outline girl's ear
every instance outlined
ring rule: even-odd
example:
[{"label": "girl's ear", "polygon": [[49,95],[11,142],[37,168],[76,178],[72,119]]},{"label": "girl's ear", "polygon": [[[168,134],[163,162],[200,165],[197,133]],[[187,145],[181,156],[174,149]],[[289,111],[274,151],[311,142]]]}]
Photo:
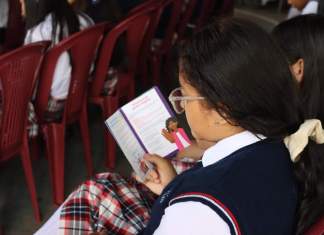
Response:
[{"label": "girl's ear", "polygon": [[301,83],[303,81],[304,73],[304,59],[301,58],[299,59],[295,63],[291,65],[291,70],[294,76],[298,83]]}]

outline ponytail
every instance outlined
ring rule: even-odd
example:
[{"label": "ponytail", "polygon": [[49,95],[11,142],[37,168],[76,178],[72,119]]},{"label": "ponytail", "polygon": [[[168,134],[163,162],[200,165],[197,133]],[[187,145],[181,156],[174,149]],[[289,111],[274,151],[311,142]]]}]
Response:
[{"label": "ponytail", "polygon": [[299,208],[297,212],[297,231],[296,235],[304,235],[314,223],[316,223],[324,214],[324,144],[318,144],[311,140],[303,151],[301,159],[294,165],[294,169],[298,184],[299,192]]},{"label": "ponytail", "polygon": [[[77,32],[80,31],[80,25],[77,12],[73,9],[73,7],[69,4],[67,0],[47,0],[46,11],[48,13],[52,14],[52,20],[53,18],[52,25],[52,39],[54,42],[58,35],[58,40],[60,41],[65,37]],[[66,28],[66,32],[63,30]],[[59,30],[59,32],[56,31]],[[67,33],[67,35],[64,34]]]},{"label": "ponytail", "polygon": [[295,162],[294,169],[298,185],[299,195],[299,207],[297,213],[297,222],[296,235],[304,235],[314,223],[316,223],[324,214],[324,137],[324,131],[319,120],[314,119],[312,120],[308,120],[304,122],[296,133],[286,138],[285,143],[290,153],[292,161]]}]

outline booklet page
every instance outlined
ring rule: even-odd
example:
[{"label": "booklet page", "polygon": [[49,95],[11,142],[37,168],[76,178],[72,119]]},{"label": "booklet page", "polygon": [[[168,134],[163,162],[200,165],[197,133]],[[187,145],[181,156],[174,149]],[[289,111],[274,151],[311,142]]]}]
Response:
[{"label": "booklet page", "polygon": [[147,151],[151,154],[157,154],[164,157],[177,150],[177,146],[173,143],[171,143],[165,139],[161,133],[162,129],[165,129],[166,121],[171,115],[166,106],[168,104],[164,104],[155,87],[151,89],[121,108],[130,123],[141,140]]},{"label": "booklet page", "polygon": [[119,146],[131,165],[137,175],[143,180],[148,172],[148,170],[152,168],[152,165],[146,164],[142,161],[145,151],[136,138],[121,112],[117,111],[110,117],[105,122],[109,129],[111,133],[114,137]]}]

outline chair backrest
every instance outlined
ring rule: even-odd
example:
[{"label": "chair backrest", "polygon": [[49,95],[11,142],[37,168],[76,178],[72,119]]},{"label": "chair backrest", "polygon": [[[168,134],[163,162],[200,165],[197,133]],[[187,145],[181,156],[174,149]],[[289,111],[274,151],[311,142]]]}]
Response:
[{"label": "chair backrest", "polygon": [[147,63],[147,59],[150,52],[152,39],[153,39],[157,30],[158,25],[159,21],[158,12],[160,9],[160,1],[158,0],[149,0],[139,5],[130,12],[131,16],[133,14],[148,11],[149,8],[150,13],[150,17],[151,17],[149,25],[143,40],[142,46],[140,50],[139,62],[139,66],[142,68],[143,64],[141,63]]},{"label": "chair backrest", "polygon": [[212,14],[214,9],[215,9],[216,0],[203,0],[202,3],[201,7],[195,20],[194,19],[195,26],[196,24],[195,31],[199,31],[208,21]]},{"label": "chair backrest", "polygon": [[32,93],[36,79],[45,50],[49,46],[50,42],[38,42],[19,48],[0,57],[0,113],[0,161],[4,160],[18,153],[21,149],[23,141],[23,137],[26,132],[28,102],[31,100]]},{"label": "chair backrest", "polygon": [[118,40],[118,39],[124,35],[126,36],[126,52],[128,61],[127,62],[127,72],[133,76],[135,75],[140,50],[142,46],[143,40],[149,25],[151,19],[150,14],[153,8],[146,8],[146,9],[135,13],[128,16],[123,20],[115,26],[109,27],[107,35],[103,39],[97,62],[93,80],[92,79],[90,90],[90,97],[96,97],[100,96],[103,90],[104,83],[108,69],[109,69],[112,57],[113,51]]},{"label": "chair backrest", "polygon": [[133,8],[129,13],[131,15],[137,13],[146,9],[147,8],[153,6],[151,5],[155,5],[155,4],[160,2],[160,0],[147,0]]},{"label": "chair backrest", "polygon": [[96,51],[101,41],[106,23],[101,23],[74,34],[63,40],[48,51],[44,59],[36,99],[36,111],[40,122],[44,122],[50,96],[50,92],[54,74],[58,60],[63,53],[68,52],[70,57],[70,62],[72,70],[71,73],[71,78],[68,95],[65,103],[62,122],[68,122],[68,123],[73,121],[79,117],[85,101],[86,99],[88,79],[91,65],[94,60]]},{"label": "chair backrest", "polygon": [[305,235],[323,235],[324,233],[324,216],[321,217],[323,218],[320,218],[318,222],[313,225]]},{"label": "chair backrest", "polygon": [[231,15],[233,14],[234,6],[234,0],[223,0],[223,3],[221,8],[219,12],[220,15]]},{"label": "chair backrest", "polygon": [[160,53],[165,53],[169,52],[169,51],[173,45],[173,41],[175,33],[176,33],[177,27],[178,24],[180,19],[183,2],[185,0],[163,0],[165,1],[161,1],[158,12],[157,13],[157,18],[159,22],[160,22],[163,15],[167,10],[170,10],[170,13],[167,25],[165,29],[164,35],[162,39],[162,43],[160,48],[159,49]]},{"label": "chair backrest", "polygon": [[193,15],[195,9],[197,5],[198,0],[189,0],[184,11],[183,13],[182,11],[181,17],[179,23],[177,27],[177,34],[179,40],[183,39],[184,34],[188,24],[190,21]]}]

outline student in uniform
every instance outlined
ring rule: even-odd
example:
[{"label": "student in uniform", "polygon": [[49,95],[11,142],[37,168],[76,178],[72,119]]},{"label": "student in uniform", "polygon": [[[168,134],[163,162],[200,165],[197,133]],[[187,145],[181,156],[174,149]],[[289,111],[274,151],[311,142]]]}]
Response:
[{"label": "student in uniform", "polygon": [[[93,232],[104,234],[147,234],[164,235],[168,234],[267,235],[287,235],[303,229],[304,221],[300,220],[296,229],[296,210],[306,199],[298,195],[308,195],[309,188],[298,188],[296,184],[308,186],[310,178],[295,177],[295,173],[306,172],[311,175],[314,169],[308,167],[307,161],[320,161],[319,156],[322,152],[313,152],[323,141],[323,130],[319,120],[304,120],[299,110],[299,102],[296,83],[293,79],[286,60],[268,34],[255,25],[242,20],[232,19],[224,19],[211,24],[181,46],[179,50],[179,79],[182,93],[177,97],[171,96],[170,100],[179,113],[184,111],[193,136],[198,144],[213,143],[204,153],[201,161],[193,168],[178,175],[170,161],[153,154],[145,155],[145,159],[156,166],[144,183],[139,183],[112,173],[101,174],[83,184],[69,196],[67,200],[49,221],[53,233],[64,234],[87,234]],[[311,204],[313,200],[307,199],[310,204],[308,208],[299,207],[307,215],[316,205]],[[312,181],[316,183],[318,179],[314,177]],[[303,169],[294,166],[303,165]]]},{"label": "student in uniform", "polygon": [[[70,35],[88,27],[94,24],[90,17],[83,13],[73,9],[72,5],[75,0],[46,0],[44,3],[44,7],[43,12],[39,15],[44,15],[44,16],[39,23],[28,30],[25,39],[25,44],[44,40],[48,40],[52,41],[52,45],[54,45]],[[51,91],[51,95],[48,107],[49,111],[54,113],[59,112],[63,109],[63,103],[67,96],[68,92],[71,75],[70,59],[67,53],[63,53],[60,57],[56,66]],[[25,5],[25,0],[21,0],[23,8]],[[21,12],[27,12],[24,8]],[[28,11],[26,17],[28,17]]]},{"label": "student in uniform", "polygon": [[[274,29],[273,34],[274,38],[282,49],[287,58],[294,76],[299,85],[300,98],[304,117],[308,119],[317,118],[324,122],[324,39],[324,16],[318,15],[303,15],[284,22],[280,24]],[[318,154],[312,159],[298,163],[295,167],[299,170],[298,178],[307,178],[309,193],[305,195],[300,207],[299,216],[304,225],[303,232],[316,221],[323,217],[324,219],[324,161],[319,158],[323,158],[323,154]],[[312,174],[316,175],[320,182],[310,180],[314,176],[304,169],[304,164],[313,169]],[[320,153],[324,152],[324,145],[316,145],[313,151]],[[300,185],[301,188],[305,188],[307,185]]]}]

